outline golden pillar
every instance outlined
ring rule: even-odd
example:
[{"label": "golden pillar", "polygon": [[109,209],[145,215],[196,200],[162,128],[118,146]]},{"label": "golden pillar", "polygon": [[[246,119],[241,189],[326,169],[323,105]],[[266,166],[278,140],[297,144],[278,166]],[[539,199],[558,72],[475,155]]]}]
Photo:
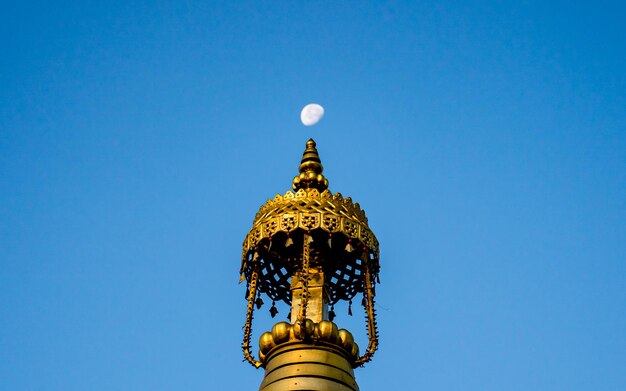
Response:
[{"label": "golden pillar", "polygon": [[[242,347],[245,359],[257,368],[264,367],[265,375],[260,387],[262,391],[308,390],[331,391],[358,391],[353,369],[370,361],[378,346],[378,335],[375,316],[374,299],[379,270],[379,247],[377,239],[370,229],[364,211],[350,198],[328,191],[328,180],[322,175],[323,169],[314,140],[307,141],[299,169],[299,175],[293,179],[292,190],[267,201],[256,214],[253,224],[243,243],[241,274],[241,282],[246,281],[247,310]],[[362,355],[351,333],[334,324],[334,304],[342,300],[348,302],[351,315],[352,300],[360,295],[365,314],[368,343]],[[290,322],[277,322],[270,331],[263,333],[259,340],[258,358],[254,357],[251,344],[253,310],[262,306],[264,295],[273,301],[270,313],[273,317],[278,313],[273,303],[282,301],[291,306]]]}]

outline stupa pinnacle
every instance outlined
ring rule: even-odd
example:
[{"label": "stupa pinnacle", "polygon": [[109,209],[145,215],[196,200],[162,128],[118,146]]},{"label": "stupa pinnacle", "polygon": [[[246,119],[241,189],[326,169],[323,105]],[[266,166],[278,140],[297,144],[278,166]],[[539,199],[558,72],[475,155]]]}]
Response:
[{"label": "stupa pinnacle", "polygon": [[[328,180],[322,175],[323,167],[314,141],[310,139],[303,154],[298,175],[293,180],[292,189],[283,195],[277,195],[260,208],[243,243],[241,274],[241,281],[246,281],[247,310],[242,347],[245,359],[257,368],[264,367],[265,375],[260,387],[262,391],[307,390],[355,391],[359,389],[352,370],[370,361],[378,346],[378,334],[375,316],[374,299],[379,270],[379,247],[377,239],[370,229],[364,211],[348,197],[344,198],[340,193],[332,194],[328,189]],[[334,323],[334,305],[341,300],[349,302],[349,313],[352,314],[352,300],[358,295],[362,296],[361,302],[365,313],[368,342],[362,354],[351,333]],[[263,306],[263,295],[273,301],[269,312],[273,318],[277,312],[275,302],[283,301],[291,306],[290,322],[277,322],[270,331],[261,334],[257,358],[253,355],[251,341],[254,308]]]},{"label": "stupa pinnacle", "polygon": [[300,189],[305,189],[314,188],[321,192],[327,189],[329,184],[328,180],[322,175],[323,167],[316,148],[316,144],[313,139],[309,139],[306,144],[306,148],[303,155],[299,169],[300,174],[293,179],[292,187],[294,191],[298,191]]}]

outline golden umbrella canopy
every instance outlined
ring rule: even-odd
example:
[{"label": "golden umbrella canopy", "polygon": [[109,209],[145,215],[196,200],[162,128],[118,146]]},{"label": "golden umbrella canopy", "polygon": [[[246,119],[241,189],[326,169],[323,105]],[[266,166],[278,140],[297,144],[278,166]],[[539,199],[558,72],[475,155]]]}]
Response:
[{"label": "golden umbrella canopy", "polygon": [[[323,278],[323,303],[332,306],[340,300],[351,301],[358,294],[363,293],[362,305],[365,309],[369,342],[367,350],[363,356],[358,356],[358,347],[353,348],[352,336],[344,337],[352,341],[343,347],[349,353],[353,366],[359,366],[370,360],[378,344],[374,304],[375,287],[379,271],[379,243],[370,228],[364,211],[348,197],[328,191],[328,181],[323,175],[323,168],[314,140],[309,139],[299,167],[299,174],[292,181],[292,191],[276,196],[261,206],[242,245],[241,281],[246,281],[246,298],[248,302],[243,348],[245,358],[256,367],[263,366],[264,351],[277,345],[268,342],[271,338],[264,335],[266,340],[261,342],[261,361],[255,360],[250,350],[250,337],[255,303],[259,308],[262,303],[261,295],[265,294],[273,301],[283,301],[291,306],[293,299],[294,280],[300,281],[302,294],[298,295],[299,306],[291,311],[298,311],[293,327],[297,329],[294,338],[302,340],[315,338],[319,341],[324,330],[330,329],[334,315],[331,309],[329,319],[321,319],[316,323],[307,318],[307,302],[311,299],[308,287],[312,277],[311,272],[319,271]],[[277,312],[272,304],[272,317]]]}]

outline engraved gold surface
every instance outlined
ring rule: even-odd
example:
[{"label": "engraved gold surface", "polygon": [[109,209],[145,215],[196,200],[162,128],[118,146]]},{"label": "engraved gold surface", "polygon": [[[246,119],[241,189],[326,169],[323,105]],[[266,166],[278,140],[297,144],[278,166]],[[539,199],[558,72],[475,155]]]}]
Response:
[{"label": "engraved gold surface", "polygon": [[243,244],[244,258],[250,248],[256,246],[264,239],[268,239],[280,232],[287,234],[299,229],[306,231],[310,231],[319,229],[332,234],[338,233],[352,239],[357,239],[374,252],[378,252],[378,242],[373,232],[369,229],[367,217],[358,203],[353,203],[350,197],[345,198],[339,193],[332,194],[328,189],[320,193],[316,188],[310,189],[301,189],[296,192],[288,191],[283,195],[277,194],[272,200],[268,200],[258,211],[253,222],[253,227],[249,232]]},{"label": "engraved gold surface", "polygon": [[301,316],[301,309],[305,308],[303,298],[305,297],[304,293],[305,283],[307,288],[306,311],[306,318],[310,319],[314,322],[318,322],[328,318],[328,295],[326,289],[323,272],[312,267],[309,271],[307,279],[301,278],[297,275],[292,277],[291,285],[292,297],[292,307],[296,310],[291,312],[291,322],[295,324]]}]

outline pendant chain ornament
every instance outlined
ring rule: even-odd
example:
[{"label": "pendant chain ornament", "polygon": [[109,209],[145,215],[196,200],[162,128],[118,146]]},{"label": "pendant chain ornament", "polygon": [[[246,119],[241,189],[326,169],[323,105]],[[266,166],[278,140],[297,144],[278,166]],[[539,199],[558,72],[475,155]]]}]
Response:
[{"label": "pendant chain ornament", "polygon": [[259,294],[257,296],[257,300],[256,298],[255,304],[257,309],[260,309],[264,303],[261,297],[261,293],[259,289]]},{"label": "pendant chain ornament", "polygon": [[252,354],[250,344],[250,339],[252,331],[252,322],[254,310],[254,300],[256,293],[258,278],[258,270],[255,269],[252,273],[250,284],[250,289],[248,297],[246,320],[244,326],[244,340],[242,344],[242,348],[244,353],[244,359],[251,363],[254,367],[259,368],[262,364],[261,362],[256,360]]},{"label": "pendant chain ornament", "polygon": [[273,319],[278,313],[279,312],[275,305],[275,303],[276,302],[272,301],[272,305],[270,309],[270,314]]}]

